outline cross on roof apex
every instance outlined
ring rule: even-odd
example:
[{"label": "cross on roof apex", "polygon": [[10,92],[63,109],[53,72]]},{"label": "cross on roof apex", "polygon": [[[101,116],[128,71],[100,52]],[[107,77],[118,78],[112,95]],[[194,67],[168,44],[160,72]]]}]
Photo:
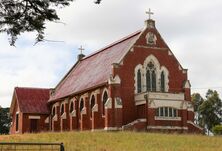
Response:
[{"label": "cross on roof apex", "polygon": [[82,51],[85,50],[82,46],[81,44],[80,48],[77,48],[80,50],[80,54],[82,54]]},{"label": "cross on roof apex", "polygon": [[145,13],[149,15],[149,20],[151,20],[151,15],[154,15],[153,11],[152,13],[150,8],[149,7],[149,11],[145,11],[147,12]]}]

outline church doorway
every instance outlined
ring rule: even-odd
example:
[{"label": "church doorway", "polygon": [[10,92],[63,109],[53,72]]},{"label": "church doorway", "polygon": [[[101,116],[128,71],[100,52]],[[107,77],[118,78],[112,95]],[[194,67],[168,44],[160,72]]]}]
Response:
[{"label": "church doorway", "polygon": [[38,119],[31,119],[30,122],[30,133],[34,133],[38,131]]}]

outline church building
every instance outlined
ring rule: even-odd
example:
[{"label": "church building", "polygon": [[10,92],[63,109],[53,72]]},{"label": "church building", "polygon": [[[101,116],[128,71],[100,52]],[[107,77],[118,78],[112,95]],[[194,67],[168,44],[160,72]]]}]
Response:
[{"label": "church building", "polygon": [[[201,133],[202,129],[194,124],[194,114],[193,105],[191,101],[190,83],[187,76],[187,69],[184,69],[165,42],[156,28],[154,19],[147,19],[144,28],[113,43],[88,56],[84,56],[82,53],[78,56],[78,60],[75,64],[62,79],[55,88],[51,89],[38,90],[45,94],[38,93],[37,96],[31,94],[37,89],[31,88],[26,88],[30,90],[23,94],[30,97],[29,103],[24,98],[16,99],[17,90],[24,88],[16,88],[13,96],[11,108],[11,114],[13,118],[11,133],[16,133],[16,129],[18,133],[31,132],[32,120],[36,118],[36,131],[43,131],[47,130],[54,131],[91,130],[125,130],[148,131],[190,132]],[[28,108],[30,112],[25,113],[26,117],[18,120],[16,117]],[[48,96],[44,93],[48,93]]]}]

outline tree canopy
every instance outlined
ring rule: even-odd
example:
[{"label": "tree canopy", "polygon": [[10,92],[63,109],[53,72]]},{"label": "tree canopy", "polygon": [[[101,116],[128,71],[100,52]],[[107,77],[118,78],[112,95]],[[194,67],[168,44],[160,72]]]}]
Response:
[{"label": "tree canopy", "polygon": [[206,99],[203,99],[199,93],[194,93],[192,96],[192,100],[194,104],[195,117],[196,123],[205,128],[205,131],[212,131],[213,127],[216,125],[220,125],[220,124],[222,121],[222,102],[217,91],[209,90],[208,90],[206,94]]},{"label": "tree canopy", "polygon": [[[59,20],[59,16],[57,15],[56,8],[62,8],[69,5],[74,0],[4,0],[0,1],[0,32],[5,32],[10,37],[9,40],[10,45],[14,46],[18,36],[22,33],[27,32],[37,32],[36,38],[36,42],[39,42],[44,40],[44,31],[46,27],[45,26],[46,21],[54,22]],[[96,0],[94,4],[100,4],[101,0]]]},{"label": "tree canopy", "polygon": [[7,134],[9,133],[11,120],[9,113],[9,108],[0,108],[0,134]]}]

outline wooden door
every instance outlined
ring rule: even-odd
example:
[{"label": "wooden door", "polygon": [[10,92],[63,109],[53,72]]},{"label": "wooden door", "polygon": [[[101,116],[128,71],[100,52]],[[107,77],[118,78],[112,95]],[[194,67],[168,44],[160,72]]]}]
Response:
[{"label": "wooden door", "polygon": [[34,133],[38,131],[38,119],[31,119],[30,122],[30,133]]}]

